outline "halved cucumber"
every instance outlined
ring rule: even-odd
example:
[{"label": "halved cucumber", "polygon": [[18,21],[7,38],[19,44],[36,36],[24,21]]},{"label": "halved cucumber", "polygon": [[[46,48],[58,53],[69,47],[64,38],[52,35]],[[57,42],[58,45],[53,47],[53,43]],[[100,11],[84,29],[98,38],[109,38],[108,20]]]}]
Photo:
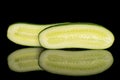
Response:
[{"label": "halved cucumber", "polygon": [[55,26],[52,26],[43,30],[44,31],[40,32],[39,37],[39,41],[42,46],[49,49],[53,49],[70,48],[79,48],[96,49],[104,49],[108,48],[113,44],[114,40],[114,36],[111,31],[110,31],[102,26],[94,24],[86,23],[70,23],[68,24],[59,25]]},{"label": "halved cucumber", "polygon": [[38,62],[38,57],[43,49],[41,48],[22,48],[24,49],[20,49],[13,52],[9,55],[7,61],[8,59],[8,65],[10,69],[11,70],[17,72],[26,72],[30,71],[43,70],[39,67]]},{"label": "halved cucumber", "polygon": [[[8,39],[15,43],[22,45],[29,46],[40,46],[38,39],[38,33],[42,31],[44,29],[51,26],[52,25],[63,24],[63,23],[49,24],[36,24],[22,23],[17,23],[10,25],[7,31],[7,35]],[[68,23],[67,21],[66,23]]]},{"label": "halved cucumber", "polygon": [[77,51],[71,51],[55,50],[45,50],[47,51],[43,51],[40,56],[39,61],[40,66],[45,70],[51,73],[63,75],[76,76],[85,76],[92,75],[96,74],[101,73],[108,69],[112,66],[113,62],[113,57],[111,53],[109,51],[105,50],[93,50]]}]

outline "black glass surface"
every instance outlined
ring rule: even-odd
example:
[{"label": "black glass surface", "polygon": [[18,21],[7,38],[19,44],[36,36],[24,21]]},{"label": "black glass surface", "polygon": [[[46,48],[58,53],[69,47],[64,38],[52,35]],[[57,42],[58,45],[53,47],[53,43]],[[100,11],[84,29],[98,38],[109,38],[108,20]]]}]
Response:
[{"label": "black glass surface", "polygon": [[[1,16],[0,21],[0,44],[1,48],[0,57],[0,70],[1,78],[0,80],[71,80],[69,79],[74,80],[113,80],[118,77],[119,78],[118,72],[120,71],[120,66],[119,68],[120,62],[119,64],[120,54],[120,37],[119,33],[120,33],[119,29],[119,25],[115,25],[119,23],[114,23],[114,16],[100,16],[102,15],[96,16],[86,16],[88,15],[82,16],[34,16],[34,18],[31,14],[31,16]],[[99,24],[105,27],[111,31],[114,35],[115,37],[115,41],[113,45],[109,48],[107,50],[111,52],[114,58],[114,62],[112,66],[107,70],[102,73],[94,75],[88,76],[76,76],[78,77],[70,76],[66,76],[49,73],[45,71],[34,71],[22,73],[20,73],[12,71],[8,68],[7,59],[8,55],[12,52],[18,49],[27,48],[27,46],[22,46],[14,43],[9,40],[8,39],[6,35],[7,35],[7,32],[8,26],[17,22],[21,22],[37,24],[48,24],[52,23],[67,22],[87,22]],[[76,49],[72,49],[70,50],[74,50]]]}]

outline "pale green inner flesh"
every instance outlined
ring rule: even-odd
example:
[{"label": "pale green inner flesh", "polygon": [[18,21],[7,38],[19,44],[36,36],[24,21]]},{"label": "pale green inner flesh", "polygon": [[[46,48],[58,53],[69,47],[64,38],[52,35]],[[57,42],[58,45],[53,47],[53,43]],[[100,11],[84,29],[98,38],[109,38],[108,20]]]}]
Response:
[{"label": "pale green inner flesh", "polygon": [[57,29],[53,31],[50,32],[50,31],[45,35],[47,39],[47,42],[50,44],[54,44],[52,45],[57,44],[62,44],[60,43],[69,44],[73,44],[73,45],[77,43],[77,44],[81,44],[83,43],[85,45],[89,44],[96,45],[98,44],[99,46],[104,44],[104,43],[108,41],[107,38],[109,39],[108,33],[107,35],[106,33],[99,30],[91,29],[87,28],[89,29],[85,28],[87,29],[78,28],[68,29],[70,28],[66,29],[68,28],[64,29],[66,28],[62,28],[58,30]]},{"label": "pale green inner flesh", "polygon": [[18,39],[25,41],[36,42],[38,43],[38,33],[43,29],[40,27],[34,27],[36,28],[32,27],[34,28],[30,27],[28,28],[20,27],[15,33],[15,37]]},{"label": "pale green inner flesh", "polygon": [[72,71],[77,70],[81,70],[79,71],[84,70],[84,71],[91,70],[95,70],[99,68],[101,68],[105,66],[108,60],[107,61],[108,57],[108,56],[103,54],[95,53],[91,54],[93,53],[88,54],[90,53],[86,54],[80,54],[76,55],[77,54],[73,53],[74,55],[68,54],[64,55],[54,54],[48,54],[48,55],[45,60],[46,67],[49,67],[50,69],[59,70],[74,70]]}]

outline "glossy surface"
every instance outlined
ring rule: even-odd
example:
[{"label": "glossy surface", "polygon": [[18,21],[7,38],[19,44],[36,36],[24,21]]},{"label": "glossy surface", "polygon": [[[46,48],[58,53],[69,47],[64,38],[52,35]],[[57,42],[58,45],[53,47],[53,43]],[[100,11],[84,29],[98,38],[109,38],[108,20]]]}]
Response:
[{"label": "glossy surface", "polygon": [[[119,23],[117,18],[119,18],[119,15],[118,17],[116,12],[115,14],[115,10],[112,5],[110,9],[105,8],[107,9],[106,10],[105,12],[99,9],[97,11],[91,12],[96,9],[89,8],[89,10],[80,8],[79,6],[79,10],[84,10],[86,14],[82,14],[85,13],[80,11],[79,12],[77,11],[78,9],[77,9],[66,8],[66,12],[68,13],[63,12],[60,14],[58,14],[61,10],[57,9],[57,11],[59,10],[59,12],[58,12],[54,11],[54,14],[46,13],[49,11],[47,10],[40,11],[42,10],[40,9],[39,8],[40,12],[39,13],[35,12],[38,10],[34,10],[34,13],[25,13],[21,8],[21,10],[17,8],[14,14],[11,13],[12,8],[9,12],[5,9],[8,12],[7,15],[3,14],[4,15],[1,14],[5,11],[1,11],[2,13],[1,12],[0,22],[1,20],[0,27],[0,34],[1,32],[0,38],[1,46],[0,61],[1,59],[0,68],[1,75],[0,79],[3,80],[36,80],[40,79],[49,80],[113,80],[118,79],[120,78],[118,74],[119,74],[120,66],[119,68],[120,62],[120,53],[119,55],[120,49],[120,40],[119,35],[120,37],[119,27]],[[79,22],[87,22],[94,23],[102,25],[113,33],[115,37],[115,41],[113,45],[109,48],[108,49],[112,54],[114,58],[114,62],[112,66],[109,69],[102,73],[96,75],[88,76],[76,76],[78,77],[59,75],[53,74],[43,71],[39,71],[20,73],[12,71],[8,68],[7,61],[7,56],[12,52],[19,49],[27,47],[25,46],[18,45],[14,43],[7,39],[6,35],[9,25],[19,22],[31,23],[40,24],[45,24],[61,22],[66,22],[64,21]],[[32,11],[32,10],[31,8],[26,8],[25,12],[29,12]],[[69,14],[69,12],[73,12],[74,9],[74,13]],[[18,14],[16,14],[20,12],[22,13]],[[75,49],[70,49],[73,50],[77,50]],[[30,9],[31,9],[30,11],[27,10]],[[68,9],[70,10],[68,11],[67,9]],[[71,6],[73,7],[72,4]],[[14,7],[16,7],[15,5]],[[94,7],[96,7],[95,5]],[[15,10],[14,8],[13,10]],[[75,11],[76,10],[76,13]],[[44,12],[45,11],[47,12]],[[112,12],[114,13],[111,13]],[[99,14],[100,13],[102,14]],[[54,15],[55,14],[57,15]],[[3,76],[4,75],[6,76]]]},{"label": "glossy surface", "polygon": [[7,59],[8,63],[9,69],[16,72],[28,72],[30,71],[43,70],[39,67],[38,62],[38,57],[40,54],[42,50],[42,48],[22,48],[24,49],[20,49],[13,52],[9,55]]},{"label": "glossy surface", "polygon": [[42,68],[47,71],[51,73],[62,75],[77,76],[85,76],[92,75],[104,72],[106,70],[112,66],[113,62],[113,57],[111,53],[109,51],[105,50],[92,50],[76,51],[72,51],[56,50],[47,50],[43,52],[42,52],[39,58],[39,63]]}]

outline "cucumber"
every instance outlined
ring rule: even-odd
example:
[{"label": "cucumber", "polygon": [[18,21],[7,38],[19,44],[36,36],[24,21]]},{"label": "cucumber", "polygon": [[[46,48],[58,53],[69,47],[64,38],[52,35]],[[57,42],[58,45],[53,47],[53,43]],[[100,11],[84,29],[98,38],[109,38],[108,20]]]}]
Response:
[{"label": "cucumber", "polygon": [[[44,29],[52,25],[63,24],[63,23],[48,24],[36,24],[22,23],[15,23],[13,24],[8,27],[7,34],[8,39],[17,44],[23,45],[26,46],[42,46],[39,44],[38,37],[38,33],[42,31]],[[68,23],[70,22],[65,22]]]},{"label": "cucumber", "polygon": [[41,70],[43,69],[39,67],[38,62],[38,57],[43,49],[41,48],[22,48],[24,49],[20,49],[13,52],[9,55],[7,59],[8,63],[9,69],[16,72],[27,72],[32,71]]},{"label": "cucumber", "polygon": [[56,50],[47,50],[42,52],[39,58],[39,63],[40,65],[45,71],[55,74],[70,76],[85,76],[98,74],[103,72],[110,68],[112,66],[114,59],[113,61],[113,57],[112,55],[109,51],[105,50],[92,50],[76,51],[72,51]]},{"label": "cucumber", "polygon": [[48,49],[54,49],[71,48],[78,48],[95,49],[106,49],[112,46],[112,45],[114,41],[114,36],[112,32],[106,28],[100,25],[89,23],[68,23],[70,24],[55,25],[54,27],[54,25],[45,29],[39,33],[39,41],[42,46]]}]

